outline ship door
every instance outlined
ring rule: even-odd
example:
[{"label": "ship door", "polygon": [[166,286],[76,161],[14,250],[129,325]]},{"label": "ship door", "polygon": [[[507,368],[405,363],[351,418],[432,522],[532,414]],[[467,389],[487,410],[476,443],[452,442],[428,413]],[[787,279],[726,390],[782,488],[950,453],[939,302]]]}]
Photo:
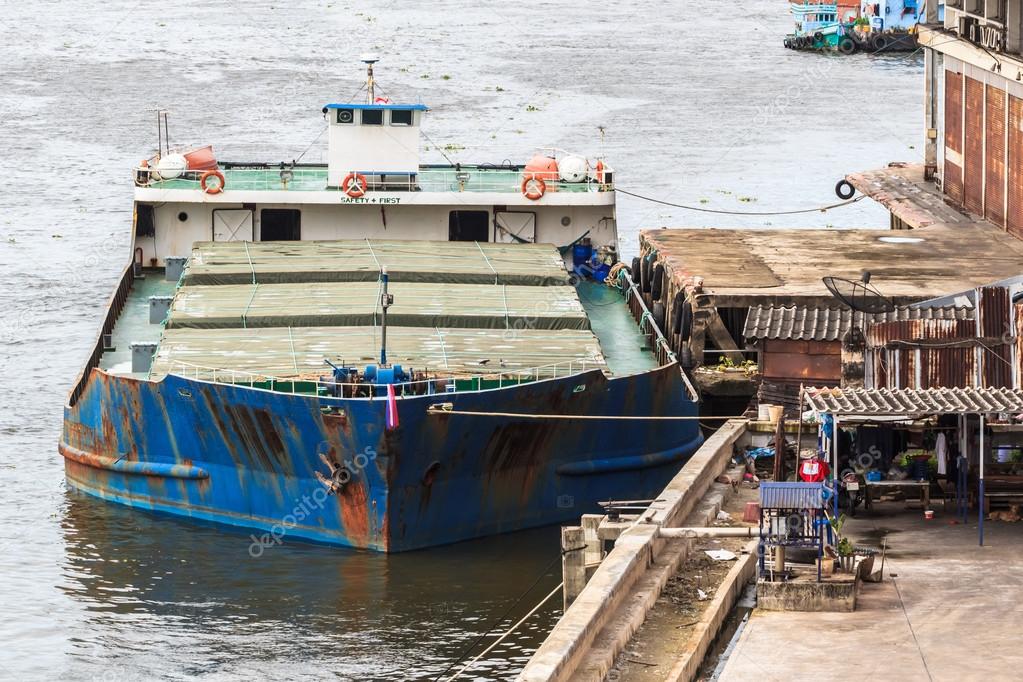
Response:
[{"label": "ship door", "polygon": [[499,211],[495,213],[496,233],[496,241],[507,243],[534,243],[536,239],[536,215],[532,212],[519,212]]},{"label": "ship door", "polygon": [[212,211],[213,219],[213,241],[253,241],[253,211],[249,209],[216,209]]}]

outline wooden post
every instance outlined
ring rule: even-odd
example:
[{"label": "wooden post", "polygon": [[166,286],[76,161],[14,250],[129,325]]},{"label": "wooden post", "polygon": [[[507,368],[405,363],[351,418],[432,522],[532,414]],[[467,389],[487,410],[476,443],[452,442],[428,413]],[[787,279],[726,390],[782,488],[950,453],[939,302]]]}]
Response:
[{"label": "wooden post", "polygon": [[586,582],[585,569],[585,552],[586,546],[583,528],[578,526],[572,527],[562,527],[561,542],[563,578],[564,584],[563,592],[564,602],[564,609],[567,610],[571,604],[584,588]]},{"label": "wooden post", "polygon": [[[797,413],[798,422],[797,426],[796,455],[795,467],[798,469],[799,463],[799,458],[801,450],[801,439],[803,423],[803,418],[802,418],[804,402],[804,386],[801,382],[798,396]],[[785,475],[784,464],[783,466],[782,474]]]},{"label": "wooden post", "polygon": [[772,475],[775,481],[784,481],[784,459],[786,455],[786,448],[784,430],[784,414],[782,414],[776,425],[774,440],[774,446],[775,452]]}]

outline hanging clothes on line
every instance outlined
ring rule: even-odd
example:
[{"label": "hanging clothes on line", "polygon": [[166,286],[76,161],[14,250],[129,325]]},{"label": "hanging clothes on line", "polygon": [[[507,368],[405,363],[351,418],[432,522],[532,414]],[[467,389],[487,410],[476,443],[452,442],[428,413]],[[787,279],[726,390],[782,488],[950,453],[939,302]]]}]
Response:
[{"label": "hanging clothes on line", "polygon": [[937,474],[940,476],[947,476],[948,472],[948,447],[945,433],[943,431],[938,433],[935,443],[935,453],[937,461]]}]

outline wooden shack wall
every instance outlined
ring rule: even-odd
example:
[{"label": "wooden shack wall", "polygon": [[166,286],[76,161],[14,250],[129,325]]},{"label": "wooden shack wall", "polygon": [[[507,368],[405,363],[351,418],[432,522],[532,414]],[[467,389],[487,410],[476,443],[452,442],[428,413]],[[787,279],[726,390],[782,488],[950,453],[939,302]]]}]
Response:
[{"label": "wooden shack wall", "polygon": [[828,342],[781,340],[766,340],[762,341],[761,368],[764,379],[772,381],[799,380],[808,385],[818,385],[822,382],[839,382],[842,375],[842,364],[841,343],[837,341]]}]

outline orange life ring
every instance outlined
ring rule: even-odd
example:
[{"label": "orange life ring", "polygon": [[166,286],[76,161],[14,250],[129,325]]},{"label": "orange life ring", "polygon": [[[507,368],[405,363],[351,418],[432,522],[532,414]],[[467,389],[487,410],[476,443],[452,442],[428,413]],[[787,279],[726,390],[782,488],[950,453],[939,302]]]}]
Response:
[{"label": "orange life ring", "polygon": [[364,195],[368,186],[366,178],[363,174],[351,172],[343,180],[342,185],[342,189],[350,198],[357,198]]},{"label": "orange life ring", "polygon": [[596,164],[596,171],[595,175],[598,183],[603,184],[604,182],[604,165],[602,160],[598,160]]},{"label": "orange life ring", "polygon": [[524,178],[521,188],[522,192],[526,198],[535,201],[540,199],[544,194],[546,190],[546,185],[543,179],[535,175],[531,175]]},{"label": "orange life ring", "polygon": [[[225,176],[218,170],[206,170],[200,178],[200,184],[201,188],[204,193],[214,195],[222,192],[226,183]],[[210,187],[207,183],[210,177],[216,177],[219,181],[219,185]]]}]

